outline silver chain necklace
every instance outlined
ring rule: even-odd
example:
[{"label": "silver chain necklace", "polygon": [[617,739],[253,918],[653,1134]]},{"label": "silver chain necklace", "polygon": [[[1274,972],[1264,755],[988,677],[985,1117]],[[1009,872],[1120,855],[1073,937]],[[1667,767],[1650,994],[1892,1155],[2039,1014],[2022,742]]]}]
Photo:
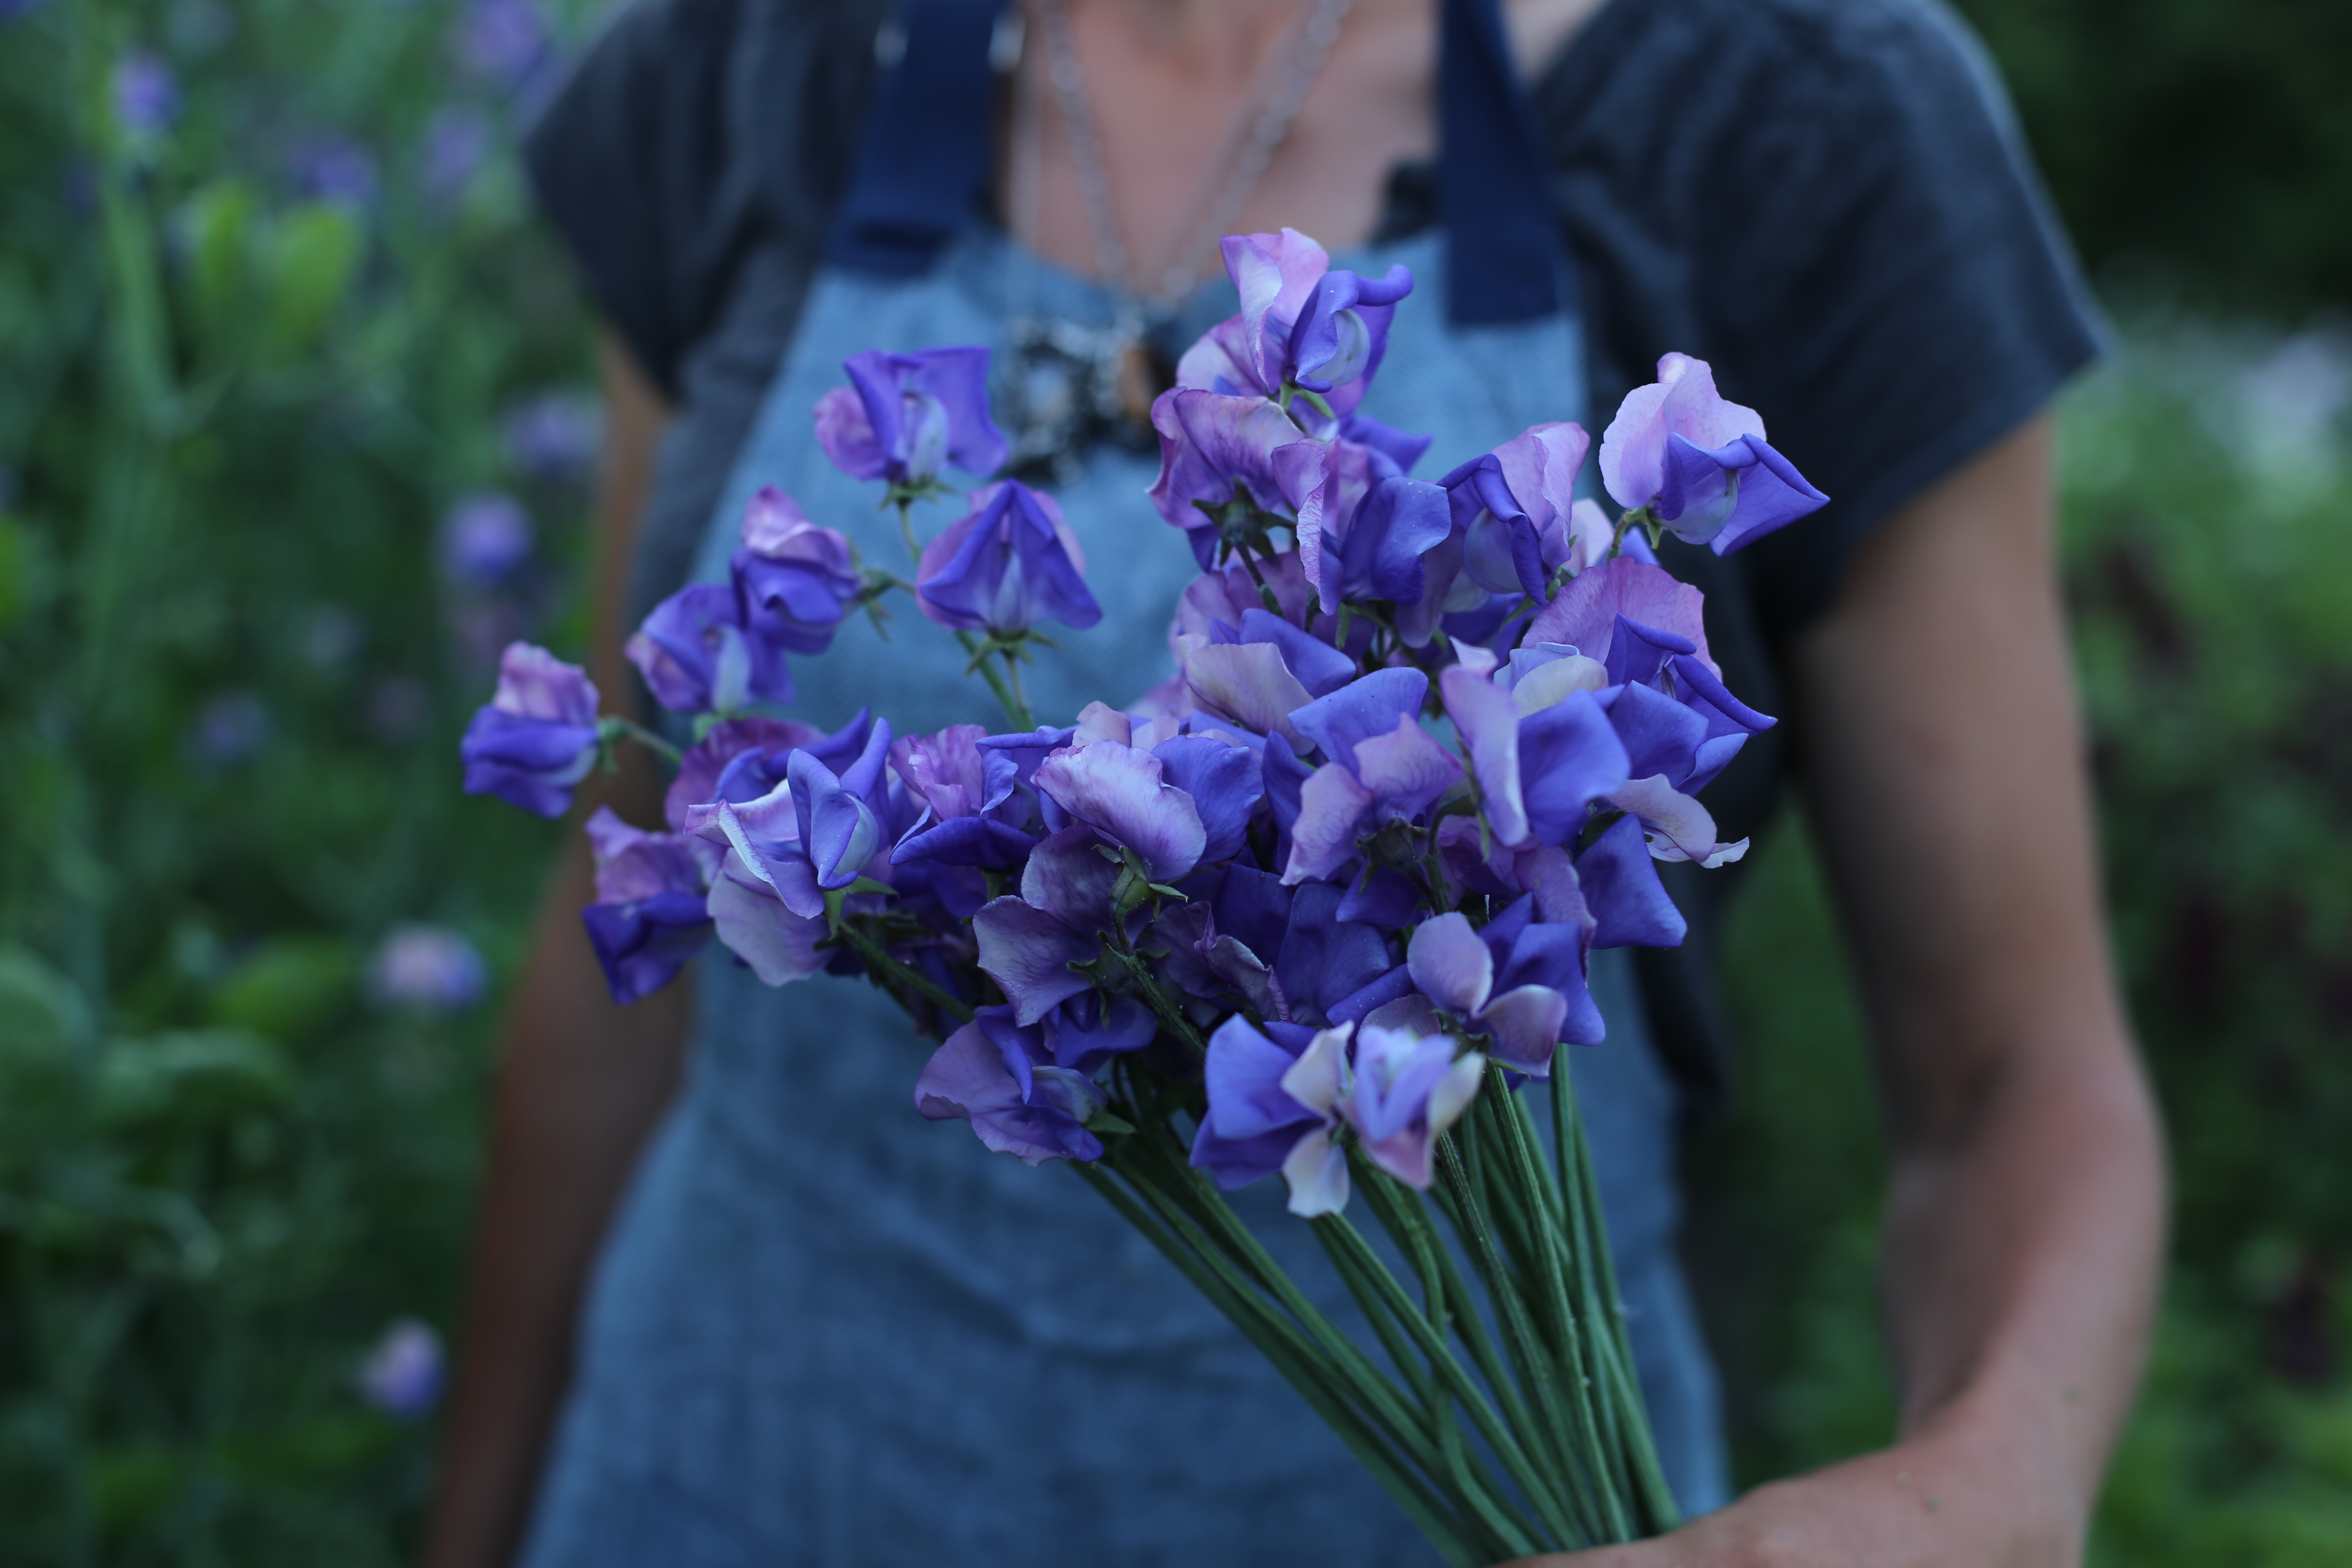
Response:
[{"label": "silver chain necklace", "polygon": [[1020,313],[1006,325],[1010,362],[1000,384],[1012,444],[1011,468],[1067,479],[1081,447],[1098,438],[1143,451],[1157,446],[1148,416],[1157,380],[1145,338],[1149,325],[1172,318],[1197,284],[1202,254],[1234,221],[1277,152],[1339,33],[1353,0],[1318,0],[1291,41],[1278,78],[1252,111],[1238,115],[1204,169],[1203,191],[1219,170],[1229,170],[1221,186],[1191,205],[1205,214],[1197,225],[1179,227],[1180,248],[1150,289],[1137,277],[1112,205],[1111,186],[1066,0],[1037,0],[1047,48],[1047,75],[1072,155],[1102,283],[1116,295],[1116,320],[1106,329]]}]

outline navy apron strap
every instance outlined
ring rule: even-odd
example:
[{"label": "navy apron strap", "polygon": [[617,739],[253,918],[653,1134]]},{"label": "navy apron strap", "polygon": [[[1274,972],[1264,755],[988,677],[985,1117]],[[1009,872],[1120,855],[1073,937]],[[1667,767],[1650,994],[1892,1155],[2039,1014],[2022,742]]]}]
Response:
[{"label": "navy apron strap", "polygon": [[1533,113],[1515,68],[1497,0],[1441,0],[1439,208],[1447,240],[1450,321],[1456,326],[1520,321],[1549,316],[1562,310],[1565,270]]},{"label": "navy apron strap", "polygon": [[1003,0],[905,0],[895,22],[899,58],[887,65],[876,92],[852,184],[829,248],[830,261],[860,271],[902,277],[923,273],[966,221],[988,177],[994,143],[995,77],[990,46]]}]

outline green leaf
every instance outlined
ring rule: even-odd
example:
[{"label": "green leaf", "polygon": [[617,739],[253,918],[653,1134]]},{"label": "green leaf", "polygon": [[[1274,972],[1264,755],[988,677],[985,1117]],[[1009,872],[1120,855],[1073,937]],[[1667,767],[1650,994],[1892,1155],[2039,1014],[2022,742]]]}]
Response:
[{"label": "green leaf", "polygon": [[295,1079],[283,1052],[262,1037],[242,1028],[183,1030],[111,1043],[101,1058],[96,1086],[96,1109],[100,1124],[117,1128],[144,1127],[159,1123],[211,1124],[279,1102],[290,1092]]},{"label": "green leaf", "polygon": [[292,210],[278,223],[268,247],[268,279],[269,291],[267,342],[274,355],[291,356],[313,345],[349,293],[361,255],[362,234],[352,216],[338,205],[312,204]]}]

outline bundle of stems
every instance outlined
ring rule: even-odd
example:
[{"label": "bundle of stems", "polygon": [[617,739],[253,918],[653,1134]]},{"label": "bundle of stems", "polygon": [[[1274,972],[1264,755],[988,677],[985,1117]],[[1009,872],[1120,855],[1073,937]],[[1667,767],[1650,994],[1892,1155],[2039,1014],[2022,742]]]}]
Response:
[{"label": "bundle of stems", "polygon": [[1564,1057],[1551,1073],[1553,1146],[1548,1158],[1520,1092],[1493,1063],[1467,1116],[1436,1142],[1438,1178],[1430,1195],[1455,1242],[1450,1247],[1422,1194],[1350,1151],[1350,1179],[1414,1278],[1410,1289],[1344,1213],[1307,1221],[1376,1333],[1389,1366],[1357,1343],[1289,1279],[1211,1180],[1189,1163],[1185,1144],[1142,1074],[1128,1078],[1123,1110],[1138,1131],[1108,1140],[1104,1160],[1071,1166],[1167,1256],[1257,1347],[1328,1424],[1451,1563],[1468,1568],[1515,1557],[1636,1540],[1672,1529],[1678,1516],[1655,1454],[1623,1322],[1592,1168]]}]

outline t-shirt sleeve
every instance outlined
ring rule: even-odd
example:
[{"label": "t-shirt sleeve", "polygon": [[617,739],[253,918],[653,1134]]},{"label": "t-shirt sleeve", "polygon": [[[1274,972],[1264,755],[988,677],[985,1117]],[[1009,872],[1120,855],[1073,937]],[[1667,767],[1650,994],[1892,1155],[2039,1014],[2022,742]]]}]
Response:
[{"label": "t-shirt sleeve", "polygon": [[681,359],[721,297],[721,273],[731,263],[741,214],[731,196],[741,182],[730,176],[727,92],[730,45],[738,33],[740,0],[638,0],[613,21],[584,54],[524,136],[523,163],[541,210],[565,242],[595,309],[625,342],[656,384],[675,397]]},{"label": "t-shirt sleeve", "polygon": [[1746,42],[1693,192],[1692,275],[1698,320],[1724,395],[1759,410],[1775,446],[1833,500],[1829,507],[1752,549],[1748,565],[1768,630],[1782,637],[1826,607],[1856,546],[1903,505],[2032,416],[2101,347],[2096,313],[2037,180],[2001,87],[1974,37],[1935,0],[1786,0],[1746,11]]}]

